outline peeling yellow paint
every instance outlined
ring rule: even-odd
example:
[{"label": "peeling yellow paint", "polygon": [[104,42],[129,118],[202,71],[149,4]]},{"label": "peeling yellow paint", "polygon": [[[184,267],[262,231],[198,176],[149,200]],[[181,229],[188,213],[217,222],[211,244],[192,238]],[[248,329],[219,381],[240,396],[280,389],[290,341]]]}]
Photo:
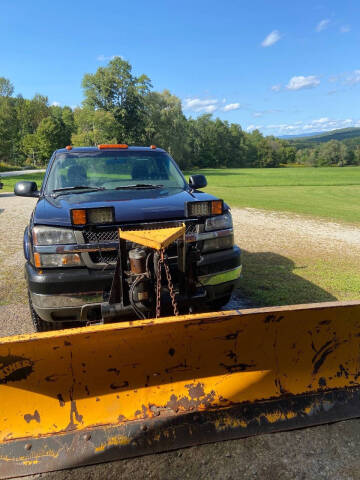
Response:
[{"label": "peeling yellow paint", "polygon": [[24,464],[22,465],[31,465],[38,464],[39,462],[39,460],[29,460],[21,462]]},{"label": "peeling yellow paint", "polygon": [[95,448],[95,452],[102,452],[104,451],[108,448],[112,446],[116,446],[127,445],[131,442],[131,438],[124,436],[114,436],[109,438],[108,438],[106,442],[102,444]]}]

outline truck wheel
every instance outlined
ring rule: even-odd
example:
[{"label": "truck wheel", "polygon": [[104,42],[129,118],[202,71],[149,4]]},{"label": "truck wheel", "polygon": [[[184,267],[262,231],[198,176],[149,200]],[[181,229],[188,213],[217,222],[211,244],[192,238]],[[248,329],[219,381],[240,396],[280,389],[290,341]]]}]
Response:
[{"label": "truck wheel", "polygon": [[30,294],[28,294],[29,301],[29,305],[32,321],[34,327],[36,332],[41,332],[54,330],[58,330],[62,328],[62,324],[60,323],[51,322],[47,322],[41,319],[36,312],[33,307],[31,299]]},{"label": "truck wheel", "polygon": [[231,298],[231,294],[229,294],[225,296],[217,299],[210,302],[210,305],[213,311],[219,310],[229,302]]}]

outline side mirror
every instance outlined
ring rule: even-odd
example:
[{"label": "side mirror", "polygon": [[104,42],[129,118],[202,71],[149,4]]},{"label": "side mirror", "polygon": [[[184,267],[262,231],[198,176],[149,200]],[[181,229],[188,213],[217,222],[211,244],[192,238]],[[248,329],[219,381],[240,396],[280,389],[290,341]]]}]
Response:
[{"label": "side mirror", "polygon": [[37,185],[37,183],[32,181],[21,181],[23,182],[18,182],[15,184],[14,191],[15,195],[19,196],[30,197],[39,197],[39,193]]},{"label": "side mirror", "polygon": [[207,185],[207,181],[205,176],[201,174],[196,174],[198,175],[193,175],[189,177],[189,184],[192,189],[198,189],[205,188]]}]

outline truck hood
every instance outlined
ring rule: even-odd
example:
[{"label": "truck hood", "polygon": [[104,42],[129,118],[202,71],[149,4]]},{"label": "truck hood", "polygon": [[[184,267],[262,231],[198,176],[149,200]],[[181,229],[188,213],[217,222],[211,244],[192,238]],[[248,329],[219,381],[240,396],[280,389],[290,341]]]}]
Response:
[{"label": "truck hood", "polygon": [[58,226],[71,226],[70,211],[75,208],[86,208],[115,207],[115,223],[123,223],[167,220],[185,218],[185,203],[191,201],[204,201],[217,199],[212,195],[200,191],[194,192],[185,191],[180,189],[163,189],[159,190],[117,190],[89,192],[63,195],[56,198],[48,197],[40,198],[35,208],[33,219],[34,224]]}]

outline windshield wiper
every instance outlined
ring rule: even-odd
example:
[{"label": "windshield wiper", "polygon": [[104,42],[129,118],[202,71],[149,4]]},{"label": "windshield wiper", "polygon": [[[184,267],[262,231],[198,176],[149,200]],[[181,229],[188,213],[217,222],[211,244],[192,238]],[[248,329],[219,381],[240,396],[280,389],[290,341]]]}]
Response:
[{"label": "windshield wiper", "polygon": [[156,189],[161,188],[165,185],[159,184],[135,184],[133,185],[129,185],[116,187],[115,190],[130,189]]},{"label": "windshield wiper", "polygon": [[[79,185],[77,186],[65,187],[52,190],[52,194],[58,194],[57,196],[64,194],[73,193],[82,193],[82,190],[94,191],[105,190],[105,188],[104,187],[90,186],[83,185]],[[79,192],[75,192],[75,190],[80,190]]]}]

